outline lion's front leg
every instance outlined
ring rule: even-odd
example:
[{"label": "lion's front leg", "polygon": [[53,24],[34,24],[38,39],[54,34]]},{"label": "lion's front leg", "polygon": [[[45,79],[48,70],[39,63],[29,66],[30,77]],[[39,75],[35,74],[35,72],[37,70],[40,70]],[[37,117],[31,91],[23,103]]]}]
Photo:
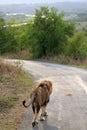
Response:
[{"label": "lion's front leg", "polygon": [[46,111],[46,106],[42,106],[41,109],[42,110],[40,118],[41,121],[44,121],[46,116],[48,116],[47,112]]}]

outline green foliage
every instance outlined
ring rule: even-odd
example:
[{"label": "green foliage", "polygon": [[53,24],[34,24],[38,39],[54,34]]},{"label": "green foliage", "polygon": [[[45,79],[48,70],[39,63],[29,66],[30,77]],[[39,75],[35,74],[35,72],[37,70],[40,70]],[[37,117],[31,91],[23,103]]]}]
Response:
[{"label": "green foliage", "polygon": [[1,20],[0,25],[1,26],[0,33],[0,52],[1,54],[7,52],[14,51],[13,43],[14,44],[15,44],[14,41],[15,41],[13,36],[14,30],[11,30],[14,28],[8,27],[6,29],[5,25],[5,21],[1,19],[0,22]]},{"label": "green foliage", "polygon": [[71,37],[73,36],[75,28],[75,23],[68,23],[67,25],[66,23],[65,31],[68,36]]},{"label": "green foliage", "polygon": [[23,29],[24,28],[16,27],[12,27],[10,26],[4,29],[5,30],[0,30],[0,49],[1,53],[10,52],[17,52],[23,49],[25,45],[24,33],[25,33]]},{"label": "green foliage", "polygon": [[[33,55],[30,55],[34,58],[39,58],[44,56],[53,55],[58,55],[65,51],[66,45],[67,47],[67,41],[68,43],[67,37],[71,37],[73,35],[74,31],[74,25],[70,23],[66,23],[63,19],[64,19],[64,13],[60,13],[58,14],[57,10],[54,8],[49,9],[48,7],[42,7],[38,10],[36,10],[36,12],[34,20],[29,22],[28,24],[24,26],[12,27],[11,24],[14,24],[14,20],[12,20],[9,22],[9,26],[4,29],[5,30],[0,30],[0,51],[1,53],[10,52],[19,52],[23,50],[29,49],[29,52]],[[1,25],[4,25],[4,22],[1,18]],[[15,23],[17,23],[16,20]]]},{"label": "green foliage", "polygon": [[0,27],[4,26],[5,22],[4,19],[0,18]]},{"label": "green foliage", "polygon": [[5,23],[4,19],[0,18],[0,53],[1,53],[5,50],[3,48],[5,44],[7,41],[6,34],[3,27],[5,24]]},{"label": "green foliage", "polygon": [[61,54],[65,49],[66,44],[67,46],[67,36],[69,36],[73,35],[74,31],[74,25],[70,24],[64,22],[63,17],[64,19],[64,14],[62,13],[58,14],[56,9],[54,8],[48,9],[48,7],[41,7],[40,10],[36,10],[36,12],[34,22],[32,26],[32,28],[30,44],[31,47],[30,48],[32,52],[34,57],[37,58],[44,56],[51,55],[56,55]]},{"label": "green foliage", "polygon": [[87,58],[87,40],[83,42],[79,48],[79,58],[82,59],[83,59]]},{"label": "green foliage", "polygon": [[70,56],[77,60],[78,59],[83,59],[87,57],[87,39],[84,33],[80,32],[81,33],[78,33],[73,37],[69,39],[69,43],[68,54]]},{"label": "green foliage", "polygon": [[[75,24],[70,22],[65,22],[64,19],[64,13],[58,13],[58,11],[54,8],[42,7],[36,11],[34,20],[30,21],[29,22],[28,24],[23,26],[11,27],[11,25],[12,23],[13,25],[14,21],[10,21],[9,26],[6,28],[1,28],[5,25],[5,21],[2,19],[0,19],[0,53],[11,52],[19,52],[23,50],[29,50],[30,57],[35,58],[40,58],[46,56],[60,55],[62,54],[70,56],[75,59],[83,59],[87,57],[87,38],[86,38],[87,32],[85,31],[86,33],[81,33],[83,32],[78,33],[73,36],[75,28]],[[16,21],[14,22],[17,23]]]}]

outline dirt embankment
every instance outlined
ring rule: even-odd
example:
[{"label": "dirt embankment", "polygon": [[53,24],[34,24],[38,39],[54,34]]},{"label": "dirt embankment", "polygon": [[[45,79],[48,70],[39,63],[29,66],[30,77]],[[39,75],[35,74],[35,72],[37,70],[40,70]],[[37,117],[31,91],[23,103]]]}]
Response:
[{"label": "dirt embankment", "polygon": [[21,120],[22,117],[25,112],[25,110],[22,106],[22,101],[29,96],[30,89],[32,88],[33,84],[34,84],[32,79],[24,72],[19,68],[17,67],[15,67],[7,63],[4,63],[1,59],[0,62],[0,130],[13,130],[17,129],[18,125],[20,124]]}]

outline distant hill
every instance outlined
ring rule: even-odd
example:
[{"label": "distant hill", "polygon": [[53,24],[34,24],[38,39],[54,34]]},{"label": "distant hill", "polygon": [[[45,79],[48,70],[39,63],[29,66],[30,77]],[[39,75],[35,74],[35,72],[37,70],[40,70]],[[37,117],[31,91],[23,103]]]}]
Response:
[{"label": "distant hill", "polygon": [[9,13],[25,13],[34,14],[36,9],[38,9],[42,6],[54,7],[58,9],[59,10],[67,11],[71,11],[84,10],[85,9],[86,11],[87,7],[87,2],[56,2],[58,3],[54,3],[50,4],[52,3],[48,4],[14,4],[10,5],[6,4],[0,5],[0,12]]}]

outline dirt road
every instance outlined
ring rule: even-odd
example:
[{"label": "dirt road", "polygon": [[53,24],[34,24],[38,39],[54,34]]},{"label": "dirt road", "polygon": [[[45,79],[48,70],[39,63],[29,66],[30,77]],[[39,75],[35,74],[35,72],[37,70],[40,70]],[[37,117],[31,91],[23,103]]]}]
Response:
[{"label": "dirt road", "polygon": [[[52,81],[53,83],[53,87],[54,87],[50,102],[47,108],[49,116],[47,117],[46,121],[42,122],[39,122],[38,126],[34,128],[33,129],[36,130],[87,130],[87,70],[83,69],[79,69],[72,67],[68,67],[66,66],[53,64],[40,62],[28,61],[23,61],[23,69],[28,73],[32,75],[36,82],[43,79],[48,79]],[[33,114],[30,107],[28,111],[25,115],[22,120],[22,122],[19,127],[18,130],[32,130],[32,127],[31,124]]]}]

